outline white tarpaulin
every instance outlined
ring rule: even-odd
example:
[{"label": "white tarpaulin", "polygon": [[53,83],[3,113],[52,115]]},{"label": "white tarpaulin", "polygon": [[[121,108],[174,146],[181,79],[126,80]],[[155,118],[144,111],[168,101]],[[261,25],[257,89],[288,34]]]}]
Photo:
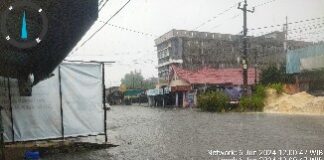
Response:
[{"label": "white tarpaulin", "polygon": [[90,135],[88,134],[94,135],[98,134],[103,133],[104,129],[104,121],[103,100],[102,77],[100,64],[61,64],[62,88],[63,106],[64,132],[65,136]]},{"label": "white tarpaulin", "polygon": [[[14,132],[15,140],[19,141],[52,138],[60,137],[61,133],[60,107],[59,98],[58,77],[59,76],[55,76],[45,81],[41,82],[33,88],[33,97],[19,97],[19,90],[16,84],[18,84],[16,80],[12,80],[10,85],[11,89],[13,112]],[[57,75],[57,70],[53,74]]]},{"label": "white tarpaulin", "polygon": [[[12,141],[12,127],[13,127],[14,139],[16,141],[22,141],[43,139],[56,138],[62,137],[62,124],[60,100],[60,89],[59,70],[57,69],[53,72],[55,76],[41,82],[33,87],[32,97],[20,97],[19,94],[17,80],[10,79],[10,85],[12,101],[12,113],[9,105],[9,95],[7,78],[0,77],[0,105],[4,106],[4,110],[2,111],[4,128],[5,130],[5,141],[10,142]],[[92,135],[96,135],[104,132],[104,115],[102,103],[102,91],[103,91],[101,67],[99,64],[79,64],[65,63],[60,65],[62,96],[62,101],[64,132],[64,136]],[[13,126],[11,122],[13,119]]]}]

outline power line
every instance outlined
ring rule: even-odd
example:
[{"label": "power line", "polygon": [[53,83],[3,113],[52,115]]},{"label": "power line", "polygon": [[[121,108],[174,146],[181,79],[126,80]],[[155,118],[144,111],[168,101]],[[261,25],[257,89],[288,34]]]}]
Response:
[{"label": "power line", "polygon": [[[272,1],[268,1],[254,6],[252,7],[255,8],[265,5],[266,5],[275,1],[277,0],[270,0]],[[235,19],[241,15],[243,14],[238,14],[234,15],[234,16],[229,18],[228,20],[232,20]],[[223,25],[223,23],[218,25],[217,25],[214,27],[212,28],[216,28],[222,25]]]},{"label": "power line", "polygon": [[[319,18],[314,18],[302,20],[291,22],[288,23],[288,25],[293,25],[295,24],[308,22],[317,20],[324,19],[324,17],[317,17]],[[259,30],[271,28],[278,27],[280,27],[286,24],[277,24],[275,25],[271,25],[260,27],[255,28],[251,28],[249,29],[250,31]]]},{"label": "power line", "polygon": [[273,2],[277,0],[271,0],[266,2],[253,6],[255,8],[263,6]]},{"label": "power line", "polygon": [[105,2],[102,1],[104,0],[100,1],[103,3],[99,9],[98,12],[100,12],[105,6],[109,1],[110,0],[106,0]]},{"label": "power line", "polygon": [[70,56],[73,55],[77,50],[78,52],[78,49],[82,47],[90,40],[105,27],[109,22],[110,21],[119,13],[128,5],[131,0],[129,0],[116,12],[97,30],[87,39],[78,47],[77,47],[75,51],[70,54]]},{"label": "power line", "polygon": [[[208,23],[209,23],[213,20],[217,18],[222,15],[231,10],[237,6],[237,4],[236,4],[232,6],[231,6],[227,9],[222,12],[221,12],[216,16],[215,16],[208,20],[202,23],[193,30],[196,30],[200,28]],[[253,6],[255,8],[260,7],[264,5],[266,5],[275,1],[277,0],[271,0],[266,2]],[[230,20],[234,19],[241,15],[242,14],[238,14],[234,16],[228,19]],[[213,29],[221,26],[224,24],[220,24],[218,25],[217,25],[211,28]],[[241,1],[238,3],[240,3],[245,1]]]},{"label": "power line", "polygon": [[[314,30],[314,28],[309,28],[302,30],[295,30],[293,29],[289,30],[289,34],[288,39],[293,40],[298,38],[299,40],[304,39],[306,39],[314,41],[314,38],[317,38],[323,35],[322,33],[324,30],[320,28],[324,28],[324,26],[321,26],[316,28],[318,30]],[[254,34],[251,36],[256,37],[261,37],[266,35],[277,31],[278,33],[278,30],[272,30],[274,31],[265,32],[261,32],[257,34]],[[308,32],[311,31],[313,32]],[[319,30],[320,29],[322,30]]]},{"label": "power line", "polygon": [[290,30],[297,30],[302,29],[311,28],[319,26],[322,26],[324,24],[324,20],[323,22],[313,24],[307,25],[309,24],[300,26],[292,27],[294,28]]},{"label": "power line", "polygon": [[[313,30],[319,29],[324,27],[324,21],[323,23],[319,23],[311,25],[307,25],[299,26],[298,28],[296,27],[292,27],[289,31],[288,29],[289,34],[299,34],[299,33],[308,31]],[[252,31],[252,36],[260,36],[271,33],[278,31],[279,30],[272,30],[270,31],[266,31],[264,32],[262,31],[258,33],[255,33],[255,31]]]},{"label": "power line", "polygon": [[[112,52],[112,54],[108,56],[127,56],[131,55],[130,56],[134,55],[134,54],[138,56],[139,55],[141,56],[137,57],[133,57],[137,59],[153,58],[148,56],[149,55],[155,56],[157,55],[153,54],[157,52],[157,50],[139,50],[135,51],[130,51],[116,52]],[[102,57],[106,56],[103,54],[99,54],[85,55],[79,55],[81,54],[77,55],[76,57],[80,56],[81,57],[87,57],[92,56],[98,57]]]},{"label": "power line", "polygon": [[[324,21],[324,19],[324,17],[319,17],[320,18],[315,18],[303,20],[292,22],[288,23],[291,24],[302,24],[304,25],[300,25],[294,26],[289,30],[287,31],[291,34],[298,34],[302,32],[304,32],[310,30],[315,30],[323,27],[324,22],[318,22],[313,20],[320,20],[323,18]],[[285,24],[282,25],[270,25],[267,27],[265,27],[261,28],[261,27],[256,30],[250,31],[252,36],[261,36],[270,33],[278,31],[280,32],[278,29],[269,31],[262,31],[258,33],[255,32],[261,30],[270,29],[275,27],[279,27],[285,25]],[[307,24],[300,23],[303,22],[307,22]]]},{"label": "power line", "polygon": [[231,6],[230,7],[223,11],[219,13],[215,16],[202,23],[198,26],[193,29],[194,30],[196,30],[200,28],[208,23],[209,23],[213,20],[217,18],[222,15],[231,10],[237,6],[237,4]]},{"label": "power line", "polygon": [[291,33],[291,34],[304,32],[313,30],[320,29],[324,27],[324,23],[323,23],[319,25],[315,25],[303,27],[295,28],[288,31]]},{"label": "power line", "polygon": [[[243,14],[238,14],[234,15],[234,16],[229,18],[229,19],[226,20],[229,21],[230,21],[237,18],[241,15]],[[214,29],[219,27],[223,25],[224,25],[224,21],[223,23],[216,25],[210,29]]]},{"label": "power line", "polygon": [[[120,26],[108,23],[107,25],[117,28],[123,30],[139,34],[146,36],[155,37],[155,38],[159,36],[156,35],[151,33],[147,33],[139,31],[125,27]],[[105,22],[100,20],[97,22],[105,23]]]}]

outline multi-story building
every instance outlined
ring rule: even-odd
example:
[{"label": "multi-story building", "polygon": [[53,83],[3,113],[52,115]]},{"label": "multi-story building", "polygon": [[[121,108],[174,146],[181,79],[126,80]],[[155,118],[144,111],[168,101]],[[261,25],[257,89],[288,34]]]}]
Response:
[{"label": "multi-story building", "polygon": [[[169,77],[169,69],[171,64],[177,64],[186,69],[195,70],[205,66],[216,68],[233,68],[240,67],[240,61],[242,46],[242,36],[236,35],[203,32],[180,30],[176,30],[174,29],[156,39],[155,42],[157,48],[158,64],[158,73],[160,80],[162,83],[167,81]],[[286,51],[285,45],[289,47],[287,49],[304,47],[311,43],[296,41],[285,41],[285,36],[283,32],[273,32],[273,33],[257,37],[249,37],[249,47],[248,62],[250,66],[258,63],[258,67],[265,67],[271,64],[278,65],[285,63]]]}]

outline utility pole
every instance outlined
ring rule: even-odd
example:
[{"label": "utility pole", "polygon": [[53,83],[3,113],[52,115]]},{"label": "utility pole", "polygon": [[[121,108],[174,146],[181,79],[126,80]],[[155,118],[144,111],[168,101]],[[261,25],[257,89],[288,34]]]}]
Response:
[{"label": "utility pole", "polygon": [[247,95],[248,79],[248,70],[247,53],[247,31],[248,33],[247,24],[247,12],[249,12],[253,13],[255,10],[254,6],[252,11],[247,9],[248,3],[247,5],[247,0],[244,0],[244,3],[242,8],[241,6],[241,2],[239,3],[238,8],[239,9],[243,11],[243,55],[242,59],[243,71],[243,87],[244,95]]},{"label": "utility pole", "polygon": [[258,56],[258,50],[256,49],[254,49],[255,56],[254,59],[255,63],[254,61],[255,65],[254,63],[255,73],[255,84],[256,86],[258,82],[257,81],[258,72],[257,74],[258,62],[257,60]]},{"label": "utility pole", "polygon": [[284,31],[285,36],[284,43],[284,49],[286,54],[287,54],[288,48],[288,41],[287,43],[288,39],[288,18],[286,15],[286,22],[283,29]]}]

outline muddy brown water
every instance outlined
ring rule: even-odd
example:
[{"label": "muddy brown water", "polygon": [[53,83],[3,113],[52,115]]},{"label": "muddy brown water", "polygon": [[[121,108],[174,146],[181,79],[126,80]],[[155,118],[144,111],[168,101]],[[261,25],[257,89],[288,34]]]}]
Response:
[{"label": "muddy brown water", "polygon": [[[324,116],[292,115],[261,113],[225,113],[221,114],[201,112],[195,109],[171,109],[155,108],[139,106],[112,106],[112,109],[108,113],[108,133],[110,142],[120,146],[107,149],[79,153],[59,154],[44,158],[50,160],[94,160],[125,159],[137,159],[141,160],[152,159],[217,159],[220,157],[208,154],[208,150],[231,151],[247,151],[272,150],[313,150],[315,149],[320,150],[324,150]],[[222,158],[231,158],[234,156],[222,156]]]}]

